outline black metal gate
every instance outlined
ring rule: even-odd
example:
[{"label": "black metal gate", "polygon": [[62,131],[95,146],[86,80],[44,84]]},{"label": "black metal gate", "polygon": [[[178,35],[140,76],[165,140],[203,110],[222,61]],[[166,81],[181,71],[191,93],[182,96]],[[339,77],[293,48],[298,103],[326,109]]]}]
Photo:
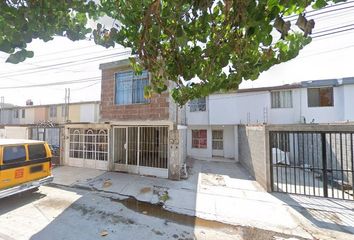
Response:
[{"label": "black metal gate", "polygon": [[309,131],[299,132],[277,131],[269,131],[269,138],[271,169],[272,190],[276,192],[282,192],[306,195],[354,200],[353,190],[354,180],[354,144],[353,140],[354,136],[354,132],[315,132]]},{"label": "black metal gate", "polygon": [[46,141],[49,145],[52,151],[52,162],[55,166],[60,164],[61,150],[61,141],[60,139],[62,128],[57,125],[42,124],[38,124],[37,126],[30,128],[31,129],[30,134],[30,139],[37,140]]}]

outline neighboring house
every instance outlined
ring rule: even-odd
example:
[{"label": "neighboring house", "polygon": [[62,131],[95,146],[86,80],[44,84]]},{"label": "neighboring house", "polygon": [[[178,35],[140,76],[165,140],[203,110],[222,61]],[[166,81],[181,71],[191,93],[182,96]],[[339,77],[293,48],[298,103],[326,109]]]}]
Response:
[{"label": "neighboring house", "polygon": [[[100,102],[96,101],[91,101],[89,102],[84,102],[65,104],[39,105],[15,106],[8,106],[0,109],[0,127],[2,127],[0,134],[0,138],[24,138],[28,139],[45,140],[54,147],[54,162],[58,164],[60,160],[60,155],[66,149],[62,147],[63,141],[67,138],[62,130],[66,123],[95,123],[99,122],[99,116]],[[63,158],[60,162],[64,163]]]},{"label": "neighboring house", "polygon": [[220,94],[214,94],[202,99],[197,99],[190,102],[187,109],[187,123],[188,127],[187,140],[187,155],[199,159],[218,159],[225,158],[237,160],[238,152],[238,147],[237,124],[288,124],[311,123],[333,123],[354,122],[354,108],[351,106],[354,101],[354,78],[344,78],[342,79],[336,79],[309,81],[288,85],[250,89],[241,89],[234,93]]},{"label": "neighboring house", "polygon": [[66,131],[69,136],[67,144],[70,150],[66,158],[68,165],[86,167],[156,176],[174,179],[179,179],[181,170],[183,166],[186,153],[185,145],[186,141],[186,127],[180,126],[185,124],[185,114],[184,109],[179,109],[167,92],[158,95],[154,95],[149,99],[144,98],[144,88],[151,80],[151,76],[147,71],[143,71],[142,75],[135,75],[131,68],[128,59],[114,62],[101,64],[102,75],[101,94],[101,107],[100,112],[101,124],[90,125],[78,124],[66,125]]},{"label": "neighboring house", "polygon": [[38,125],[42,123],[48,122],[52,122],[54,124],[63,124],[69,122],[78,123],[87,122],[91,122],[95,123],[99,122],[99,117],[100,101],[91,101],[89,102],[82,102],[66,104],[38,105],[20,106],[5,107],[0,109],[0,125]]}]

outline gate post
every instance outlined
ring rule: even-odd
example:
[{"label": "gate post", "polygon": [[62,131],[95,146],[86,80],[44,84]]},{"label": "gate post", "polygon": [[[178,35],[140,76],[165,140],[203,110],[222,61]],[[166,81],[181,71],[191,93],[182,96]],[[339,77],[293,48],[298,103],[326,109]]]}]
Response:
[{"label": "gate post", "polygon": [[323,189],[324,197],[328,197],[328,185],[327,168],[327,162],[326,145],[326,133],[322,132],[321,135],[322,154],[322,159],[323,177]]}]

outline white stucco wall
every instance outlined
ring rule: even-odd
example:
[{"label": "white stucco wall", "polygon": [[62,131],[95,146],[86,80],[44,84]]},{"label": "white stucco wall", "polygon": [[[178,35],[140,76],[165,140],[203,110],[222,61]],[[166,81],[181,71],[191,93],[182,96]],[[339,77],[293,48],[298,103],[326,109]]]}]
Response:
[{"label": "white stucco wall", "polygon": [[[230,125],[228,126],[220,126],[201,125],[197,126],[189,126],[187,133],[187,155],[194,158],[199,159],[210,159],[213,157],[212,152],[212,129],[222,129],[223,131],[224,158],[235,159],[235,155],[237,157],[238,152],[237,151],[237,146],[235,143],[235,127]],[[196,148],[192,148],[192,129],[207,129],[207,148],[202,149]]]},{"label": "white stucco wall", "polygon": [[97,106],[95,106],[99,104],[81,104],[80,107],[80,122],[85,122],[94,123],[98,121]]},{"label": "white stucco wall", "polygon": [[187,125],[208,125],[209,123],[209,100],[207,96],[206,98],[206,111],[200,111],[192,112],[191,113],[190,108],[187,104],[186,111],[186,117]]},{"label": "white stucco wall", "polygon": [[218,94],[209,96],[210,124],[215,125],[228,124],[232,125],[239,124],[243,124],[252,123],[250,124],[263,123],[265,120],[266,112],[269,107],[270,103],[270,94],[267,90],[263,92],[236,93],[228,94]]},{"label": "white stucco wall", "polygon": [[[201,126],[190,126],[188,127],[187,136],[187,155],[194,158],[198,159],[207,158],[211,158],[212,154],[211,147],[211,126],[199,125]],[[194,129],[206,129],[207,131],[207,148],[192,148],[192,130]]]},{"label": "white stucco wall", "polygon": [[5,126],[5,138],[10,139],[28,139],[28,128],[26,127],[13,127]]},{"label": "white stucco wall", "polygon": [[300,97],[300,89],[292,89],[292,107],[290,108],[271,108],[271,96],[269,93],[269,101],[268,122],[266,123],[275,124],[288,124],[299,123],[301,118],[300,117],[300,106],[301,102]]},{"label": "white stucco wall", "polygon": [[[23,108],[19,110],[19,114],[20,124],[34,124],[34,108]],[[25,111],[25,118],[22,118],[22,110],[24,109]]]},{"label": "white stucco wall", "polygon": [[354,121],[354,85],[345,85],[343,89],[344,97],[344,119],[342,120],[347,121]]},{"label": "white stucco wall", "polygon": [[344,95],[343,86],[338,87],[334,87],[333,90],[334,106],[328,107],[308,107],[307,88],[302,88],[301,91],[301,116],[304,116],[306,119],[306,123],[311,122],[314,118],[314,123],[328,123],[339,122],[343,121],[344,117]]},{"label": "white stucco wall", "polygon": [[227,158],[234,158],[235,156],[235,146],[234,141],[235,143],[234,136],[234,130],[233,126],[224,126],[226,127],[222,127],[219,129],[223,129],[224,147],[224,157]]}]

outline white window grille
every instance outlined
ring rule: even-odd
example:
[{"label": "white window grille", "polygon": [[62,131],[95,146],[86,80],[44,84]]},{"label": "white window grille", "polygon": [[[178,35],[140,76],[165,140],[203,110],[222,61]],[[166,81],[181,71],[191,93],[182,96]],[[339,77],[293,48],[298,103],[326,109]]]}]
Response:
[{"label": "white window grille", "polygon": [[144,98],[144,87],[148,85],[149,81],[149,75],[147,71],[143,71],[141,75],[137,75],[132,71],[122,72],[116,73],[115,90],[116,88],[115,95],[115,103],[118,105],[124,105],[142,103],[147,103],[149,100]]},{"label": "white window grille", "polygon": [[69,156],[72,158],[79,158],[92,160],[107,161],[108,159],[108,131],[103,129],[70,129],[70,151]]},{"label": "white window grille", "polygon": [[191,100],[189,104],[190,110],[190,112],[205,111],[206,111],[206,98],[204,97],[200,98],[199,98]]},{"label": "white window grille", "polygon": [[291,90],[288,90],[284,91],[275,91],[271,92],[271,107],[274,108],[291,108],[293,107],[292,100],[292,92]]},{"label": "white window grille", "polygon": [[192,130],[192,148],[207,148],[207,130],[203,129],[198,129],[200,130]]}]

